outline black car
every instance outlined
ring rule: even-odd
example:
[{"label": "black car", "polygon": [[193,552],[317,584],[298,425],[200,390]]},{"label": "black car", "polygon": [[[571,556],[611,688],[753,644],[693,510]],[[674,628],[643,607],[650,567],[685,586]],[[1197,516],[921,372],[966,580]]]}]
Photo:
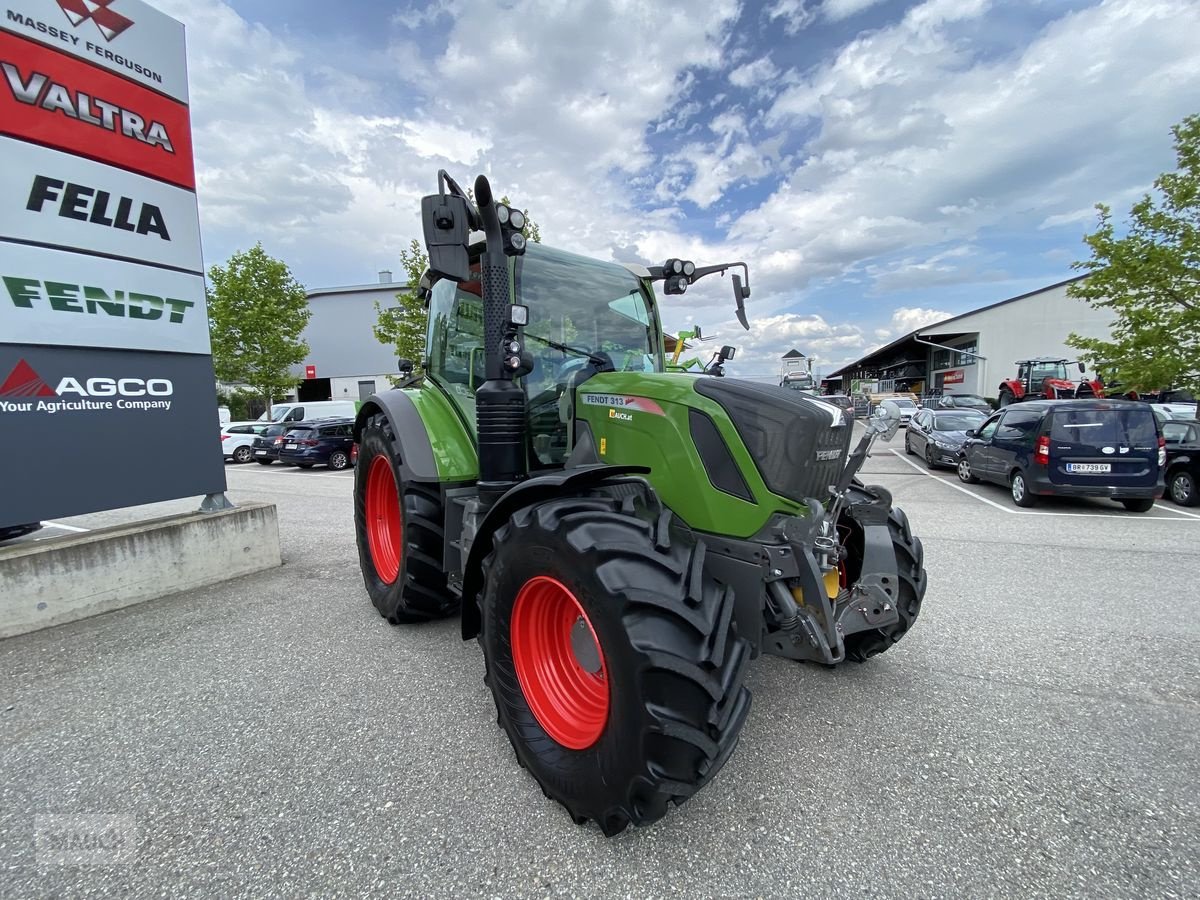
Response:
[{"label": "black car", "polygon": [[278,459],[280,448],[284,442],[284,434],[293,427],[289,424],[272,424],[255,437],[251,446],[252,454],[255,461],[263,465],[271,465]]},{"label": "black car", "polygon": [[992,407],[985,398],[972,394],[947,394],[938,398],[935,405],[939,409],[974,409],[986,415],[992,411]]},{"label": "black car", "polygon": [[1200,504],[1200,421],[1190,420],[1172,420],[1162,424],[1161,429],[1163,434],[1167,459],[1165,476],[1166,496],[1181,506],[1195,506]]},{"label": "black car", "polygon": [[335,470],[342,470],[351,466],[351,452],[354,441],[353,432],[353,418],[331,418],[325,419],[292,423],[283,436],[283,442],[278,451],[279,462],[307,469],[322,463]]},{"label": "black car", "polygon": [[986,417],[981,411],[968,409],[923,409],[914,416],[905,434],[905,451],[910,454],[923,456],[929,468],[941,465],[956,467],[958,460],[958,452],[967,438],[967,430],[980,427]]},{"label": "black car", "polygon": [[1039,496],[1104,497],[1122,503],[1129,511],[1146,512],[1165,491],[1162,476],[1166,461],[1165,446],[1151,408],[1145,403],[1117,400],[1083,399],[1079,400],[1031,401],[1009,406],[988,417],[981,426],[969,432],[957,459],[958,476],[965,483],[988,481],[1008,486],[1015,504],[1024,507],[1035,506]]}]

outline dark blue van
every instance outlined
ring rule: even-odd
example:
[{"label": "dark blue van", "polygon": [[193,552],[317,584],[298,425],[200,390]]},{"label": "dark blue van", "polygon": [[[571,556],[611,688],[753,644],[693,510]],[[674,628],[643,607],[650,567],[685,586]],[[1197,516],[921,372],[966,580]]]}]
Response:
[{"label": "dark blue van", "polygon": [[1039,496],[1102,497],[1121,502],[1129,511],[1146,512],[1164,492],[1165,445],[1152,409],[1144,403],[1120,400],[1085,399],[1081,400],[1030,401],[1003,408],[967,434],[967,439],[959,453],[957,471],[962,482],[987,481],[1007,486],[1017,506],[1034,507]]}]

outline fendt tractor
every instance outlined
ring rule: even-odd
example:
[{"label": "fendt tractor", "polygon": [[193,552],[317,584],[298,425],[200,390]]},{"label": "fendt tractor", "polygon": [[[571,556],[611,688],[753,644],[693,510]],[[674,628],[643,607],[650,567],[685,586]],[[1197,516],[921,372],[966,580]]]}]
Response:
[{"label": "fendt tractor", "polygon": [[676,297],[703,276],[730,271],[739,321],[746,327],[749,270],[743,262],[701,267],[679,258],[651,268],[613,264],[526,242],[521,212],[496,201],[486,177],[475,180],[473,200],[443,171],[438,193],[422,199],[422,219],[430,266],[423,283],[429,313],[424,377],[365,401],[356,422],[355,526],[361,567],[369,597],[389,623],[415,623],[460,612],[462,637],[479,641],[499,720],[524,768],[581,824],[593,819],[606,835],[653,822],[705,785],[729,759],[751,706],[745,679],[749,662],[762,653],[832,666],[887,651],[914,624],[925,592],[922,545],[885,489],[865,485],[856,477],[875,435],[896,433],[898,412],[878,416],[851,453],[852,425],[840,409],[790,390],[729,377],[664,371],[663,335],[653,284]]},{"label": "fendt tractor", "polygon": [[[1072,399],[1105,396],[1104,386],[1101,380],[1082,378],[1077,382],[1071,378],[1068,372],[1069,361],[1061,358],[1036,358],[1017,362],[1018,371],[1016,378],[1004,380],[998,388],[998,402],[1001,407],[1017,402],[1039,399]],[[1077,361],[1078,370],[1081,375],[1085,372],[1085,364]]]}]

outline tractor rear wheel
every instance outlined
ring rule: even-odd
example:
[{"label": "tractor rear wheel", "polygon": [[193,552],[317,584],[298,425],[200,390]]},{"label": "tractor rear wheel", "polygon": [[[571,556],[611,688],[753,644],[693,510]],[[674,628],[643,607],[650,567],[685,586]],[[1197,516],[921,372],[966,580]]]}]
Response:
[{"label": "tractor rear wheel", "polygon": [[443,510],[437,485],[405,481],[394,445],[392,426],[385,415],[372,416],[362,432],[355,476],[355,527],[360,564],[368,594],[381,615],[392,624],[419,622],[455,613],[458,604],[449,593],[441,561],[443,550]]},{"label": "tractor rear wheel", "polygon": [[899,575],[899,589],[895,600],[900,621],[888,627],[859,632],[847,636],[844,641],[847,659],[860,662],[885,651],[901,639],[917,618],[926,588],[927,578],[923,563],[923,547],[920,539],[913,535],[906,515],[900,508],[894,508],[889,513],[888,522]]},{"label": "tractor rear wheel", "polygon": [[480,640],[500,724],[512,742],[519,762],[533,774],[546,796],[561,803],[579,825],[593,819],[609,837],[632,825],[646,825],[664,816],[670,803],[680,804],[711,779],[732,754],[751,702],[743,682],[750,656],[748,644],[735,633],[733,592],[704,575],[704,544],[670,528],[671,512],[647,510],[653,504],[599,494],[558,499],[520,510],[495,533],[493,551],[487,560]]}]

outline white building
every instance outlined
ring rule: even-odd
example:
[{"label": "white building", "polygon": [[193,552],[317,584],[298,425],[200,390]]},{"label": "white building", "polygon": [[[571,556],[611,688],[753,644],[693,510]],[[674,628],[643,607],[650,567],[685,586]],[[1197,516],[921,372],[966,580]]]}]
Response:
[{"label": "white building", "polygon": [[996,399],[1001,382],[1016,375],[1016,361],[1040,356],[1076,360],[1078,352],[1065,343],[1071,332],[1088,337],[1111,338],[1112,313],[1069,296],[1066,289],[1080,276],[929,325],[910,333],[823,378],[825,387],[849,390],[853,382],[862,380],[877,381],[879,391],[906,390],[916,393],[970,393]]},{"label": "white building", "polygon": [[292,399],[311,401],[336,399],[364,400],[372,394],[390,388],[389,376],[398,376],[397,361],[392,347],[380,344],[372,330],[377,319],[376,300],[384,308],[397,306],[396,295],[407,290],[407,284],[393,281],[391,271],[380,271],[378,283],[308,290],[308,300],[312,315],[302,336],[310,346],[308,358],[295,371],[300,381]]}]

